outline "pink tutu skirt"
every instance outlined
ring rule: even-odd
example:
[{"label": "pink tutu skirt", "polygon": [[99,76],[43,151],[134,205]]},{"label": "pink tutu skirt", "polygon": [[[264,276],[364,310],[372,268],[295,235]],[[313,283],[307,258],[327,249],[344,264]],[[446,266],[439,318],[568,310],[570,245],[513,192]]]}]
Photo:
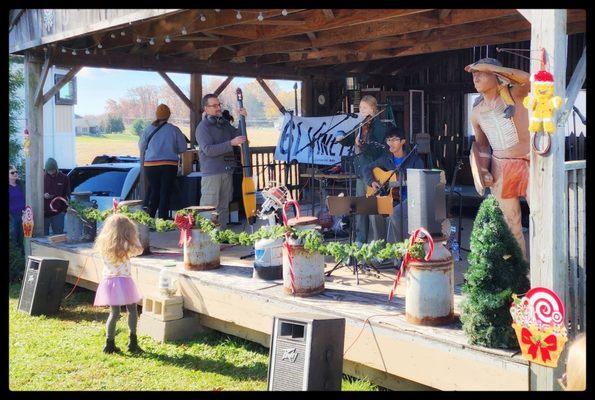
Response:
[{"label": "pink tutu skirt", "polygon": [[96,306],[118,306],[138,303],[142,298],[133,280],[130,276],[120,276],[116,277],[111,277],[103,278],[100,282],[97,289],[94,304]]}]

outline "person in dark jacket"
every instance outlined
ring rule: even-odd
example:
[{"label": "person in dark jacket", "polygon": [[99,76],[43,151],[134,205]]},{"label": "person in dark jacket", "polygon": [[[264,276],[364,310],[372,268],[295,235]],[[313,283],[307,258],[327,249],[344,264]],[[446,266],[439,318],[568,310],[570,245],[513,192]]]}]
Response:
[{"label": "person in dark jacket", "polygon": [[21,183],[18,179],[18,171],[13,165],[9,165],[9,216],[11,221],[12,233],[11,240],[14,240],[17,245],[23,248],[22,213],[25,207],[25,195]]},{"label": "person in dark jacket", "polygon": [[69,178],[59,170],[56,160],[50,157],[45,164],[44,187],[44,233],[46,236],[50,234],[50,227],[53,235],[64,233],[64,223],[65,213],[67,209],[67,204],[71,192],[70,187]]},{"label": "person in dark jacket", "polygon": [[[374,168],[378,167],[386,171],[391,171],[400,166],[403,162],[407,154],[405,150],[406,142],[406,135],[397,129],[392,129],[387,132],[385,141],[388,146],[388,152],[377,159],[367,164],[363,170],[364,179],[367,185],[377,189],[380,187],[380,183],[373,178],[372,171]],[[394,202],[393,212],[390,217],[390,223],[391,229],[388,233],[388,241],[395,242],[403,240],[406,234],[408,222],[407,215],[407,188],[405,185],[401,191],[401,199]],[[422,159],[415,153],[407,159],[406,164],[402,166],[403,174],[403,182],[406,183],[406,171],[408,168],[415,169],[424,169],[424,164]],[[386,238],[386,228],[383,223],[372,224],[377,239],[382,239]],[[403,219],[402,224],[404,232],[401,231],[401,207],[403,210]]]},{"label": "person in dark jacket", "polygon": [[188,140],[178,127],[167,122],[171,114],[169,107],[161,103],[156,110],[156,119],[142,133],[139,142],[139,150],[144,159],[143,166],[149,184],[145,194],[144,205],[148,207],[148,214],[154,218],[157,212],[160,219],[169,219],[169,197],[171,193],[177,176],[179,155],[187,150]]},{"label": "person in dark jacket", "polygon": [[[366,193],[366,186],[364,178],[364,170],[366,165],[382,156],[386,151],[383,143],[385,136],[386,129],[380,118],[377,114],[378,108],[378,104],[376,98],[370,95],[364,95],[359,104],[359,111],[367,120],[359,131],[344,138],[341,136],[337,136],[337,141],[346,146],[355,145],[354,149],[356,155],[353,162],[354,168],[354,172],[357,177],[356,184],[356,196],[364,196]],[[356,242],[360,243],[364,243],[368,241],[369,221],[369,216],[365,215],[355,215],[356,238]]]}]

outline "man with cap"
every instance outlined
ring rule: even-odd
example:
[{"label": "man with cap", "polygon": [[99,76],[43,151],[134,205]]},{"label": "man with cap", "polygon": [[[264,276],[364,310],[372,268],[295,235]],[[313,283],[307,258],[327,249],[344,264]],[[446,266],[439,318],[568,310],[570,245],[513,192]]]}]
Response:
[{"label": "man with cap", "polygon": [[70,187],[69,178],[58,169],[58,165],[55,159],[50,157],[45,163],[44,186],[44,233],[46,236],[50,234],[50,226],[53,235],[64,233],[64,220],[70,193]]},{"label": "man with cap", "polygon": [[139,142],[139,148],[144,170],[149,184],[145,193],[144,204],[148,209],[148,213],[151,217],[155,217],[157,210],[159,218],[169,219],[169,197],[177,175],[179,154],[187,150],[187,139],[178,127],[167,122],[171,114],[169,107],[164,104],[159,104],[156,110],[156,119],[142,133]]},{"label": "man with cap", "polygon": [[[229,221],[229,204],[232,200],[233,190],[233,184],[232,173],[237,164],[232,146],[239,146],[248,139],[223,116],[220,102],[217,96],[213,94],[207,94],[202,99],[201,105],[205,111],[205,116],[196,127],[195,136],[199,147],[198,151],[200,170],[202,174],[200,206],[214,206],[219,216],[219,222],[224,229]],[[246,117],[248,112],[242,107],[238,112]]]},{"label": "man with cap", "polygon": [[523,98],[530,92],[529,73],[515,69],[503,67],[498,60],[491,58],[484,58],[465,67],[465,71],[472,73],[474,86],[481,96],[474,103],[471,115],[471,121],[476,139],[471,148],[471,165],[476,188],[481,196],[483,193],[483,188],[488,187],[497,200],[505,218],[507,224],[518,243],[526,260],[527,258],[524,238],[522,233],[520,200],[523,196],[529,205],[528,189],[530,140],[528,114],[523,105]]}]

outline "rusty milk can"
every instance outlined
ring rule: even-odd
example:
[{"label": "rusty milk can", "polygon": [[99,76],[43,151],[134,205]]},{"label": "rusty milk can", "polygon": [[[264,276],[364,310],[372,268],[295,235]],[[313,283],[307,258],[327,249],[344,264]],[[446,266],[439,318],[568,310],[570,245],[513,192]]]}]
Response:
[{"label": "rusty milk can", "polygon": [[[184,257],[184,266],[186,270],[193,270],[198,271],[216,269],[220,267],[220,245],[213,242],[209,234],[194,228],[191,231],[191,240],[184,239],[184,247],[183,251]],[[214,206],[191,206],[184,210],[198,210],[200,215],[217,223],[217,214]]]}]

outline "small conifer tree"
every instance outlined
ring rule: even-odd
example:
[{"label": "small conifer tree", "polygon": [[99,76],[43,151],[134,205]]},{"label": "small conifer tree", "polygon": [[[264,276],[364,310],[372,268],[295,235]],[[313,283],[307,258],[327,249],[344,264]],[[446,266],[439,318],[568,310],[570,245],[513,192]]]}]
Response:
[{"label": "small conifer tree", "polygon": [[529,265],[524,259],[520,248],[508,227],[495,197],[489,195],[481,204],[472,230],[468,269],[465,275],[466,281],[462,288],[462,293],[467,296],[462,305],[461,321],[465,332],[471,344],[495,348],[510,348],[519,347],[512,323],[512,318],[509,311],[513,293],[522,294],[528,291],[530,284],[528,277]]}]

